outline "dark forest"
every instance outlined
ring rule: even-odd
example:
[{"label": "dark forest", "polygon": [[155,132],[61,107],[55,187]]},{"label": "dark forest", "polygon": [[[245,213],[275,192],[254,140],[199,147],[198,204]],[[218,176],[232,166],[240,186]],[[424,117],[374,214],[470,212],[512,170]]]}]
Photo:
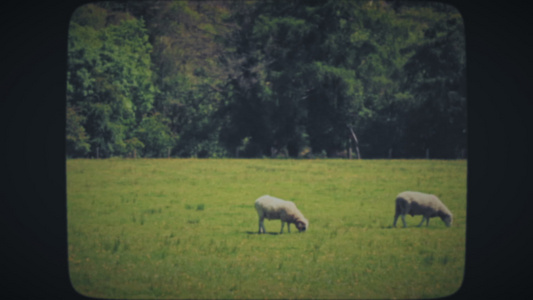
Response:
[{"label": "dark forest", "polygon": [[466,73],[464,25],[461,15],[454,7],[436,2],[372,1],[146,1],[100,2],[79,7],[72,15],[69,29],[66,107],[66,157],[187,157],[210,158],[230,157],[353,158],[466,158]]}]

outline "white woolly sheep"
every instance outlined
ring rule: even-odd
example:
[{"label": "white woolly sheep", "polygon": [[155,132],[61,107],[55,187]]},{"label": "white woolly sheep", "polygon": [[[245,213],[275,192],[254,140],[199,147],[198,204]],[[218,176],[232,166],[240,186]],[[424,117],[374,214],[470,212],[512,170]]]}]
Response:
[{"label": "white woolly sheep", "polygon": [[309,222],[297,208],[293,202],[284,200],[267,195],[259,197],[255,202],[255,207],[259,217],[259,233],[266,233],[263,221],[266,218],[270,220],[277,219],[281,219],[281,229],[280,233],[283,233],[285,221],[288,225],[288,231],[290,234],[290,224],[294,223],[299,232],[306,231],[309,226]]},{"label": "white woolly sheep", "polygon": [[395,214],[393,226],[396,227],[396,223],[399,215],[401,215],[403,226],[406,227],[405,217],[406,213],[412,216],[417,215],[423,215],[422,222],[417,226],[420,227],[426,220],[426,226],[428,226],[430,217],[440,217],[447,227],[451,226],[453,220],[453,216],[449,209],[434,195],[422,193],[420,192],[406,191],[399,194],[396,198]]}]

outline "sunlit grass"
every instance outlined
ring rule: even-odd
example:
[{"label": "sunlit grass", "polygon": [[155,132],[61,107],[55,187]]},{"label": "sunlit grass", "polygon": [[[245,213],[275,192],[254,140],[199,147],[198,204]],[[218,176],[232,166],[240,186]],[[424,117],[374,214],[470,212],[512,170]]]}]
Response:
[{"label": "sunlit grass", "polygon": [[[122,159],[103,160],[67,160],[67,194],[69,265],[72,284],[77,291],[88,296],[110,298],[246,298],[332,298],[421,298],[446,296],[456,291],[462,282],[464,265],[466,214],[466,161],[404,160],[271,160]],[[418,228],[421,217],[407,217],[408,228],[392,228],[395,195],[404,190],[416,190],[437,194],[454,214],[454,225],[447,229],[439,218],[431,219],[429,228]],[[279,221],[264,221],[268,234],[258,236],[258,219],[252,202],[264,193],[294,201],[311,223],[308,232],[277,234],[282,226]]]}]

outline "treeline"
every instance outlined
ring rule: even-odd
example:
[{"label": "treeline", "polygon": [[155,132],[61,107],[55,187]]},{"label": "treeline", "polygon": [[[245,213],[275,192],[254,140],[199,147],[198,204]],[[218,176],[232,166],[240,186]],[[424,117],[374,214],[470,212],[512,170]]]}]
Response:
[{"label": "treeline", "polygon": [[68,42],[66,153],[68,157],[278,157],[333,157],[346,156],[357,147],[362,158],[411,157],[457,158],[466,156],[466,100],[465,45],[462,18],[454,7],[433,2],[372,1],[158,1],[100,2],[79,7],[72,15]]}]

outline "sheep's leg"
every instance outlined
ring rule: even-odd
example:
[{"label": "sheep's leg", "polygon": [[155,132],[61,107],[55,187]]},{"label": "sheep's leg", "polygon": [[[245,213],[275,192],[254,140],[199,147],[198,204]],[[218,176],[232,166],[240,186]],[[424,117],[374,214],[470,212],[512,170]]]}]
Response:
[{"label": "sheep's leg", "polygon": [[427,218],[426,227],[428,227],[430,218],[428,216]]},{"label": "sheep's leg", "polygon": [[399,215],[401,216],[403,227],[406,228],[405,213],[409,212],[410,208],[409,204],[403,199],[402,198],[398,198],[396,199],[395,216],[393,226],[396,227],[397,219]]},{"label": "sheep's leg", "polygon": [[287,222],[288,229],[288,233],[290,233],[290,224],[291,223]]},{"label": "sheep's leg", "polygon": [[259,218],[259,232],[257,233],[261,234],[261,232],[266,233],[264,226],[264,218]]},{"label": "sheep's leg", "polygon": [[283,233],[283,230],[285,222],[281,221],[281,229],[280,234]]},{"label": "sheep's leg", "polygon": [[425,220],[426,220],[426,216],[423,216],[421,223],[417,226],[420,227],[421,227]]}]

